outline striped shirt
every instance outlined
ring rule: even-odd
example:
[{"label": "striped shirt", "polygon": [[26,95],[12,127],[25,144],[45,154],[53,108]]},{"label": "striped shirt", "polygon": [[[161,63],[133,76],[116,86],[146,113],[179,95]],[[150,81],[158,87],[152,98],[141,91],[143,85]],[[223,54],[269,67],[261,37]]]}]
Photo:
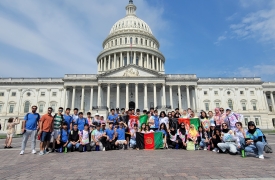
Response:
[{"label": "striped shirt", "polygon": [[61,116],[56,115],[54,119],[54,129],[57,130],[61,128],[62,118]]}]

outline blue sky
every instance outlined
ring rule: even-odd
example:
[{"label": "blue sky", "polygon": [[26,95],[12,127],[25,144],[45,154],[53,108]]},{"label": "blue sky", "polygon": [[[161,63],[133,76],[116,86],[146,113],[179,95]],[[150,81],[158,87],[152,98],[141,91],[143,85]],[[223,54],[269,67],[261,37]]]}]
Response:
[{"label": "blue sky", "polygon": [[[156,38],[160,41],[160,49],[166,58],[166,73],[189,74],[195,74],[199,77],[261,77],[265,81],[275,81],[275,2],[270,0],[261,1],[255,0],[209,0],[205,1],[193,0],[175,0],[171,1],[163,0],[133,0],[137,7],[137,16],[147,22]],[[96,63],[96,58],[102,49],[102,42],[107,36],[113,24],[125,16],[125,7],[129,0],[79,0],[53,1],[55,0],[42,1],[26,0],[22,1],[16,0],[0,0],[0,77],[62,77],[66,74],[81,74],[88,73],[95,74],[97,70]]]}]

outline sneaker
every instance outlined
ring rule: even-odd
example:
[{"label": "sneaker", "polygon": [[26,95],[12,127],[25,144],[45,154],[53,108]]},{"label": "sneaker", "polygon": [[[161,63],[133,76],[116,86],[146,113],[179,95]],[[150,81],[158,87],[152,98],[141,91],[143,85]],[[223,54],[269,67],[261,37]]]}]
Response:
[{"label": "sneaker", "polygon": [[104,146],[103,151],[106,151]]},{"label": "sneaker", "polygon": [[32,154],[36,154],[36,150],[32,150]]},{"label": "sneaker", "polygon": [[56,150],[52,148],[51,152],[54,153],[55,151]]},{"label": "sneaker", "polygon": [[20,155],[23,155],[24,153],[23,149],[22,151],[21,149]]},{"label": "sneaker", "polygon": [[44,155],[44,152],[42,151],[40,151],[39,155]]},{"label": "sneaker", "polygon": [[49,154],[50,153],[49,149],[46,149],[45,152],[47,154]]},{"label": "sneaker", "polygon": [[206,146],[204,149],[205,150],[207,150]]},{"label": "sneaker", "polygon": [[215,148],[211,151],[216,152],[217,152],[217,148]]},{"label": "sneaker", "polygon": [[8,148],[9,147],[5,146],[4,149]]},{"label": "sneaker", "polygon": [[261,155],[257,158],[262,159],[264,159],[264,157],[265,156]]}]

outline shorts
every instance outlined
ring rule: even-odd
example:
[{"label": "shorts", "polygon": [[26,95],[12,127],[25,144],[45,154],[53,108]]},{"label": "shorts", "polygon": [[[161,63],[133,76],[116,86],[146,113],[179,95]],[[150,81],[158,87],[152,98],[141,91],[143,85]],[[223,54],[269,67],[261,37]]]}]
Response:
[{"label": "shorts", "polygon": [[125,140],[118,140],[115,142],[122,145],[126,143],[128,142]]},{"label": "shorts", "polygon": [[42,131],[40,139],[41,142],[46,142],[51,140],[51,132],[46,132]]},{"label": "shorts", "polygon": [[13,133],[9,133],[9,135],[7,132],[7,138],[12,138],[14,134]]},{"label": "shorts", "polygon": [[60,129],[54,129],[54,135],[53,135],[55,140],[56,138],[57,140],[58,135],[59,137]]}]

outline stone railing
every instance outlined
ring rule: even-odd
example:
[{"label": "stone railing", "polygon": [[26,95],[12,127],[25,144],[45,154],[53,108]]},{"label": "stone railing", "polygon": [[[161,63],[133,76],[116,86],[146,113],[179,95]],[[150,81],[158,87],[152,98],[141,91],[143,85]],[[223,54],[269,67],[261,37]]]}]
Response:
[{"label": "stone railing", "polygon": [[214,78],[210,77],[208,78],[199,78],[198,80],[198,84],[229,84],[239,83],[244,84],[261,84],[264,82],[260,79],[262,78],[256,77],[252,77],[236,78],[230,78],[232,77],[228,78],[227,77],[221,78]]},{"label": "stone railing", "polygon": [[64,78],[95,78],[98,76],[95,74],[65,74]]},{"label": "stone railing", "polygon": [[0,83],[6,83],[10,84],[14,83],[18,83],[22,84],[27,83],[27,84],[30,83],[35,83],[33,84],[38,83],[63,83],[63,79],[61,78],[0,78]]}]

